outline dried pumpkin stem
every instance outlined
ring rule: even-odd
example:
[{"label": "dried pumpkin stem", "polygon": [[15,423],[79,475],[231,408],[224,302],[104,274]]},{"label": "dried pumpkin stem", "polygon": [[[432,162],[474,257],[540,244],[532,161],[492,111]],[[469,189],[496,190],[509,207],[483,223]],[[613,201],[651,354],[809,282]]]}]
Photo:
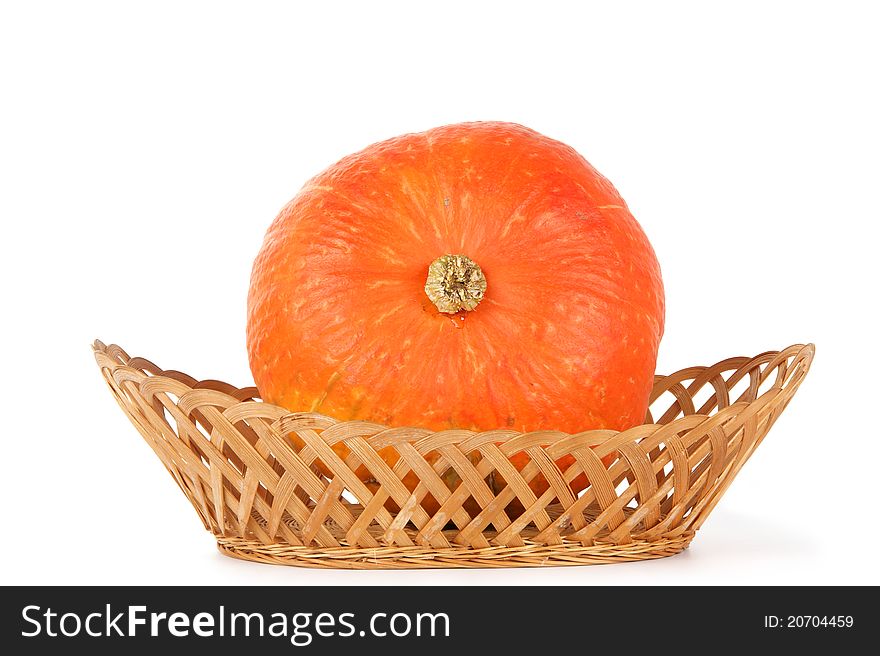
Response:
[{"label": "dried pumpkin stem", "polygon": [[459,254],[446,254],[434,260],[429,267],[425,289],[426,294],[440,312],[452,314],[462,311],[473,311],[483,298],[487,287],[485,276],[479,266],[467,256]]}]

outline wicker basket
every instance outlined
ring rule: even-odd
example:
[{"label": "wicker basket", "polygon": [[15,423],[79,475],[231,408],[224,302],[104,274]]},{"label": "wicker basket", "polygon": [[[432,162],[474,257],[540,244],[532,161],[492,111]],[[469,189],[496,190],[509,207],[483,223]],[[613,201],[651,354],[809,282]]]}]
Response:
[{"label": "wicker basket", "polygon": [[[315,413],[292,413],[259,400],[255,387],[240,389],[216,380],[200,381],[176,371],[163,371],[146,359],[129,357],[121,348],[96,341],[93,347],[98,364],[117,401],[185,493],[224,554],[248,560],[302,566],[363,569],[382,568],[549,566],[620,562],[669,556],[684,550],[733,479],[790,400],[809,369],[814,345],[799,345],[749,358],[731,358],[710,367],[693,367],[656,379],[646,424],[624,431],[594,430],[572,435],[551,431],[524,433],[506,430],[478,433],[462,430],[435,432],[413,428],[392,428],[360,421],[341,422]],[[401,456],[392,468],[376,453],[390,446]],[[546,492],[537,497],[528,483],[540,475],[550,484]],[[568,484],[583,473],[592,485],[576,495]],[[530,461],[520,472],[511,465],[510,456],[525,451]],[[343,440],[352,452],[343,462],[330,446]],[[563,472],[554,463],[568,453],[575,462]],[[402,481],[412,471],[419,482],[412,491]],[[298,451],[289,436],[295,432],[305,446]],[[328,479],[315,464],[320,461],[334,475]],[[452,490],[444,481],[460,481]]]}]

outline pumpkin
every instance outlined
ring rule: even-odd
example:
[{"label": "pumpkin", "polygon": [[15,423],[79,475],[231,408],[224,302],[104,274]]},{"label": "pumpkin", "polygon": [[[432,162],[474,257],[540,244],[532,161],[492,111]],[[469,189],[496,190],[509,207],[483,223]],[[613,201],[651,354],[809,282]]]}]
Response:
[{"label": "pumpkin", "polygon": [[[475,122],[446,126],[381,142],[348,156],[307,182],[271,224],[254,264],[248,298],[247,344],[251,369],[262,398],[292,411],[318,412],[341,420],[364,420],[391,426],[416,426],[436,430],[450,429],[578,432],[591,429],[625,429],[644,422],[664,323],[664,295],[658,263],[649,241],[614,187],[571,147],[519,125],[500,122]],[[531,483],[538,494],[547,488],[540,476]],[[387,449],[380,453],[392,466],[397,454]],[[571,484],[576,491],[588,485],[582,475]],[[344,459],[349,450],[340,442],[333,449]],[[529,458],[519,453],[513,463],[521,468]],[[449,470],[447,484],[457,485],[456,472]],[[556,464],[564,471],[571,459]]]}]

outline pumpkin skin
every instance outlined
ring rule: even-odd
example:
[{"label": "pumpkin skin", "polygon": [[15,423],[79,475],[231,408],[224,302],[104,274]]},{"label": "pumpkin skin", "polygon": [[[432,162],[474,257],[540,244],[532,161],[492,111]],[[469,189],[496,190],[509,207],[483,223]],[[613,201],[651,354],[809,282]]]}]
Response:
[{"label": "pumpkin skin", "polygon": [[[664,295],[659,266],[650,243],[615,188],[572,148],[520,125],[498,122],[478,122],[446,126],[381,142],[345,158],[310,180],[272,223],[254,264],[248,299],[247,345],[252,373],[263,399],[293,411],[317,412],[343,420],[364,420],[391,426],[417,426],[434,430],[469,429],[557,430],[572,433],[593,429],[625,429],[644,422],[664,323]],[[425,293],[426,275],[434,259],[447,254],[464,254],[479,265],[487,283],[484,297],[472,311],[440,312]],[[537,493],[547,488],[541,477],[531,483]],[[587,485],[582,475],[571,484],[576,491]],[[520,469],[529,458],[520,453],[513,461]],[[345,459],[348,449],[338,443],[334,450]],[[381,453],[393,465],[394,452]],[[564,472],[571,458],[557,463]]]}]

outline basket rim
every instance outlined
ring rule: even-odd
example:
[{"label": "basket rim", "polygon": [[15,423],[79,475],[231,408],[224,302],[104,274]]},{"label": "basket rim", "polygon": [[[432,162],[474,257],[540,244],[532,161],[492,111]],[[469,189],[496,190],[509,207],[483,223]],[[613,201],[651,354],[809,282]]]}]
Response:
[{"label": "basket rim", "polygon": [[590,429],[574,433],[550,429],[523,431],[501,428],[481,431],[461,428],[434,430],[412,425],[390,425],[362,420],[344,420],[318,412],[292,411],[262,399],[256,386],[238,387],[218,379],[197,379],[181,371],[162,368],[143,356],[131,356],[117,343],[106,344],[98,338],[91,343],[93,354],[100,365],[110,364],[114,377],[142,382],[153,379],[174,386],[183,385],[186,389],[181,392],[203,389],[226,395],[231,403],[258,403],[263,411],[273,415],[276,420],[301,422],[307,420],[323,428],[336,425],[360,426],[375,434],[412,432],[420,435],[413,442],[421,442],[434,436],[457,437],[456,443],[486,437],[497,443],[528,437],[530,441],[539,438],[545,448],[554,444],[565,446],[572,440],[596,446],[618,441],[622,444],[647,431],[670,430],[693,426],[695,421],[724,423],[728,418],[741,412],[756,413],[783,393],[790,397],[810,368],[816,350],[813,342],[796,343],[777,351],[765,351],[752,357],[742,356],[730,357],[708,366],[690,366],[667,375],[655,374],[649,405],[654,403],[666,390],[657,393],[657,382],[664,381],[673,385],[682,380],[693,380],[690,386],[699,387],[710,382],[709,377],[703,380],[695,372],[721,368],[727,370],[736,369],[727,380],[734,384],[749,375],[758,365],[766,372],[774,372],[781,361],[791,359],[791,364],[784,376],[751,400],[731,402],[723,408],[705,413],[696,412],[675,418],[668,422],[644,422],[624,430],[608,429]]}]

